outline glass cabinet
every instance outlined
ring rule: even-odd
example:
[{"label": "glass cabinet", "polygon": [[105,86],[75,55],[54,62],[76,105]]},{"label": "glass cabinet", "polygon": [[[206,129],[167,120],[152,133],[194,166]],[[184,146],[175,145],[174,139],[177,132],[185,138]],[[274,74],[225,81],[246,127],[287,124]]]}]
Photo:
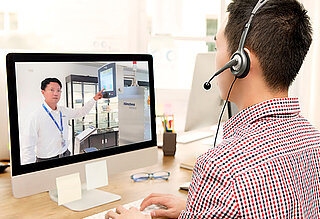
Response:
[{"label": "glass cabinet", "polygon": [[[72,108],[80,108],[96,94],[97,90],[97,78],[95,77],[87,76],[69,75],[66,79],[67,96],[66,97],[67,107]],[[68,121],[71,123],[75,136],[90,126],[93,126],[97,128],[97,116],[98,118],[97,110],[97,106],[94,106],[89,113],[89,114],[84,117]]]},{"label": "glass cabinet", "polygon": [[[113,98],[107,99],[102,99],[98,101],[95,105],[85,117],[74,119],[69,121],[72,131],[72,148],[74,148],[74,138],[79,134],[90,126],[92,126],[98,129],[99,133],[115,128],[118,128],[118,98],[117,97]],[[83,107],[85,103],[95,96],[98,91],[98,77],[75,75],[70,75],[66,77],[66,102],[67,107],[72,108],[79,108]]]}]

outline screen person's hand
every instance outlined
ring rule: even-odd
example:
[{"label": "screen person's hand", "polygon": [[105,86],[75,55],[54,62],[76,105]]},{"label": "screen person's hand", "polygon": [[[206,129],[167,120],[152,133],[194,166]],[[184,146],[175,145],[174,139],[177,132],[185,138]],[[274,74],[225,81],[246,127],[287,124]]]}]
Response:
[{"label": "screen person's hand", "polygon": [[100,91],[93,97],[95,101],[96,101],[102,98],[103,96],[102,92],[104,91],[104,88]]},{"label": "screen person's hand", "polygon": [[152,217],[163,217],[174,218],[178,218],[182,210],[186,209],[186,199],[175,196],[170,194],[166,194],[152,193],[142,201],[140,211],[144,210],[147,206],[154,204],[158,204],[167,207],[167,209],[162,209],[154,210],[151,214]]}]

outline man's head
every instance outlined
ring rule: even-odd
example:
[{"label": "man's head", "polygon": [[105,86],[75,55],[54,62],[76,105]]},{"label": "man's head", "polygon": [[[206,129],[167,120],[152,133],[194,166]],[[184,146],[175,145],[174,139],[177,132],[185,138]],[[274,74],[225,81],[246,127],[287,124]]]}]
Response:
[{"label": "man's head", "polygon": [[61,95],[62,84],[61,83],[57,78],[47,78],[41,82],[41,91],[44,97],[46,102],[51,108],[55,109],[60,99]]},{"label": "man's head", "polygon": [[[280,91],[287,90],[297,75],[310,46],[312,39],[312,31],[310,22],[305,10],[302,5],[295,0],[269,0],[264,6],[259,9],[254,17],[246,39],[245,46],[248,50],[256,56],[260,65],[266,83],[271,89]],[[245,25],[248,21],[251,12],[258,0],[233,0],[228,7],[229,17],[224,32],[225,40],[226,38],[228,56],[231,56],[238,48],[241,35]]]},{"label": "man's head", "polygon": [[41,83],[41,90],[45,91],[44,90],[46,89],[47,85],[48,85],[52,82],[53,83],[57,83],[60,87],[60,91],[62,88],[62,84],[59,79],[55,78],[48,78],[44,79]]}]

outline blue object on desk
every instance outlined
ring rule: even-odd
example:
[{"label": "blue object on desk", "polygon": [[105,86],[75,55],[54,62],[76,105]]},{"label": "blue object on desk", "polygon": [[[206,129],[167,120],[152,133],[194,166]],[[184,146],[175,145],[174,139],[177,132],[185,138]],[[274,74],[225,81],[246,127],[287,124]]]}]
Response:
[{"label": "blue object on desk", "polygon": [[98,149],[94,147],[89,147],[91,148],[86,148],[83,150],[86,154],[87,153],[95,151],[98,151]]},{"label": "blue object on desk", "polygon": [[169,176],[170,176],[170,172],[166,171],[157,171],[159,172],[148,173],[144,172],[131,175],[130,178],[136,182],[141,182],[150,179],[157,179],[168,180]]}]

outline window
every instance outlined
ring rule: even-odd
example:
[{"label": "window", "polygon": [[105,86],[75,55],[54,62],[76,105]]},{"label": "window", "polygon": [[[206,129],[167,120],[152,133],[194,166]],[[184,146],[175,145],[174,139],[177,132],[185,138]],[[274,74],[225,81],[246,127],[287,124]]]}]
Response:
[{"label": "window", "polygon": [[[207,18],[206,21],[206,35],[209,36],[215,36],[217,34],[218,24],[218,19],[214,18]],[[208,51],[215,51],[215,42],[208,42],[206,43],[208,47]]]},{"label": "window", "polygon": [[177,0],[147,0],[147,13],[149,17],[148,30],[150,37],[148,43],[148,52],[152,54],[154,58],[155,82],[155,88],[161,88],[190,89],[191,85],[195,62],[197,54],[215,50],[215,44],[213,38],[217,31],[218,19],[220,12],[220,0],[200,0],[200,5],[198,1]]}]

